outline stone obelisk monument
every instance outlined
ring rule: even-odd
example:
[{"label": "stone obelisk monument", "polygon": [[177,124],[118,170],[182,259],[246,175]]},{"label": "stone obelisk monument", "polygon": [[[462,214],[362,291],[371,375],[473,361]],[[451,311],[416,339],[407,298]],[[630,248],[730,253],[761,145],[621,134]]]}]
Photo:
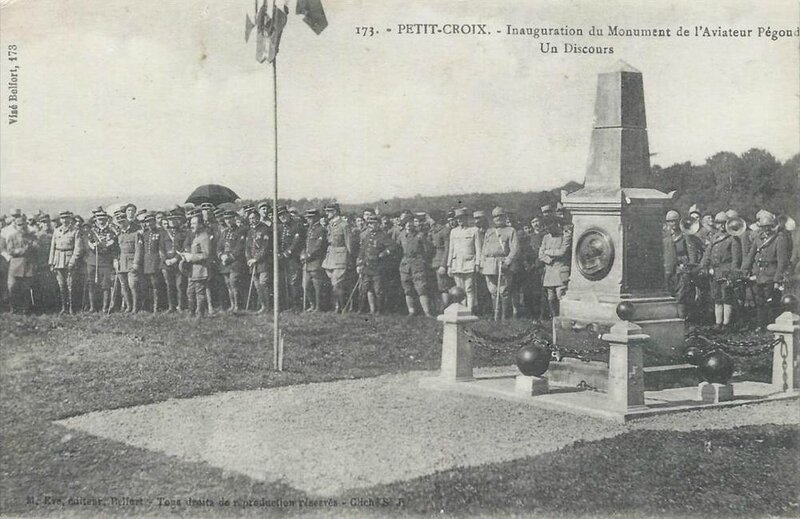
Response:
[{"label": "stone obelisk monument", "polygon": [[568,346],[578,340],[577,333],[591,323],[609,325],[619,320],[615,311],[618,303],[629,300],[635,307],[634,321],[652,338],[652,346],[664,351],[684,341],[683,321],[678,318],[676,301],[665,290],[663,270],[662,222],[666,204],[672,196],[652,188],[642,74],[626,63],[620,61],[609,72],[599,73],[590,150],[584,188],[563,197],[562,201],[573,217],[573,248],[571,276],[567,292],[561,303],[561,316],[554,320],[554,338],[556,343]]}]

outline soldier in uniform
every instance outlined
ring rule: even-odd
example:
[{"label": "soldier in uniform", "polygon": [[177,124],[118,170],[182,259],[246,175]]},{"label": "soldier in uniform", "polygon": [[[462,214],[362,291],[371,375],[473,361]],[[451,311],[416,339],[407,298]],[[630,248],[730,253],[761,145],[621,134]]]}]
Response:
[{"label": "soldier in uniform", "polygon": [[368,226],[367,234],[363,235],[356,268],[362,282],[362,289],[366,295],[371,315],[382,313],[384,306],[384,296],[385,276],[389,257],[392,255],[395,245],[390,236],[382,229],[378,217],[373,214],[366,217]]},{"label": "soldier in uniform", "polygon": [[191,214],[190,221],[192,237],[191,241],[185,252],[180,253],[181,258],[191,266],[187,292],[189,308],[193,310],[195,317],[199,319],[203,314],[203,307],[207,308],[209,317],[213,314],[207,298],[207,287],[209,276],[208,262],[212,257],[212,250],[211,239],[203,220],[202,212],[195,212]]},{"label": "soldier in uniform", "polygon": [[72,213],[68,211],[64,211],[59,214],[60,226],[55,229],[49,253],[48,265],[55,274],[59,289],[61,304],[61,314],[68,312],[72,315],[74,302],[73,293],[75,280],[73,276],[79,258],[82,252],[82,242],[79,229],[74,225]]},{"label": "soldier in uniform", "polygon": [[421,215],[415,215],[413,219],[406,223],[405,232],[401,234],[399,239],[403,255],[399,267],[401,282],[409,315],[413,317],[416,313],[415,305],[417,296],[425,316],[432,316],[429,296],[430,288],[428,260],[433,256],[432,243],[425,232],[421,230],[425,224],[425,218]]},{"label": "soldier in uniform", "polygon": [[169,309],[170,313],[176,310],[183,311],[186,307],[186,278],[181,268],[180,253],[185,251],[186,233],[183,227],[184,211],[180,206],[176,206],[170,212],[167,218],[168,227],[161,242],[161,253],[162,263],[161,268],[166,288]]},{"label": "soldier in uniform", "polygon": [[446,215],[447,219],[445,224],[437,225],[432,229],[430,234],[435,253],[433,259],[432,266],[436,274],[436,285],[438,289],[443,310],[448,306],[449,302],[448,291],[454,284],[453,279],[447,275],[448,255],[448,249],[451,231],[457,226],[454,210],[449,210]]},{"label": "soldier in uniform", "polygon": [[280,280],[285,308],[297,308],[301,306],[302,292],[301,264],[299,256],[303,246],[302,235],[304,231],[297,225],[286,207],[280,207],[278,211],[279,263]]},{"label": "soldier in uniform", "polygon": [[476,302],[475,277],[479,270],[480,259],[482,255],[482,242],[480,238],[478,228],[470,224],[468,210],[462,207],[455,210],[454,215],[458,226],[451,230],[448,243],[446,263],[447,274],[454,279],[455,285],[463,289],[466,294],[466,306],[474,313],[476,309]]},{"label": "soldier in uniform", "polygon": [[233,312],[241,309],[240,300],[241,283],[246,267],[245,248],[246,234],[236,226],[236,212],[228,209],[223,215],[225,226],[222,230],[218,248],[219,260],[219,272],[224,277],[230,302],[228,311]]},{"label": "soldier in uniform", "polygon": [[9,257],[7,289],[11,311],[13,313],[21,309],[23,313],[30,313],[32,302],[29,297],[32,293],[31,283],[35,272],[35,259],[38,247],[36,236],[28,228],[26,216],[19,214],[15,218],[10,230],[5,235],[4,251]]},{"label": "soldier in uniform", "polygon": [[517,258],[519,254],[519,244],[516,230],[508,225],[507,212],[501,207],[495,207],[492,212],[494,227],[488,229],[484,236],[482,246],[482,271],[489,292],[493,302],[497,305],[499,293],[499,307],[495,306],[494,310],[496,319],[505,319],[510,318],[512,314],[510,286],[514,284],[514,277],[517,270]]},{"label": "soldier in uniform", "polygon": [[736,266],[741,264],[741,250],[739,241],[727,233],[724,226],[728,219],[726,213],[720,211],[714,218],[715,232],[711,240],[705,249],[701,264],[702,269],[706,270],[712,277],[711,284],[711,296],[714,303],[714,311],[716,327],[721,329],[730,325],[735,297],[730,276],[735,272]]},{"label": "soldier in uniform", "polygon": [[206,292],[206,298],[209,316],[213,315],[214,309],[214,303],[219,292],[217,285],[219,281],[218,272],[216,261],[217,257],[216,252],[216,246],[219,240],[220,232],[219,225],[216,220],[215,214],[215,205],[209,202],[204,202],[199,205],[203,223],[203,227],[208,237],[211,256],[205,260],[204,266],[207,271],[207,277],[205,282]]},{"label": "soldier in uniform", "polygon": [[272,233],[270,229],[259,217],[258,213],[252,211],[248,213],[249,229],[246,237],[245,252],[251,283],[255,283],[259,304],[258,314],[265,312],[269,304],[269,287],[273,270],[272,255]]},{"label": "soldier in uniform", "polygon": [[88,288],[89,311],[96,311],[95,301],[96,291],[99,286],[102,293],[102,311],[107,313],[111,302],[110,293],[113,281],[114,263],[119,249],[116,235],[109,225],[109,216],[101,207],[92,212],[94,225],[86,234],[86,247],[87,251],[86,260]]},{"label": "soldier in uniform", "polygon": [[303,267],[304,306],[310,290],[313,289],[313,299],[307,311],[318,312],[323,308],[322,296],[325,278],[325,274],[322,265],[328,247],[327,232],[319,221],[320,215],[318,209],[306,209],[305,215],[307,222],[305,245],[304,249],[300,256]]},{"label": "soldier in uniform", "polygon": [[535,320],[541,321],[546,320],[548,306],[546,302],[546,296],[542,286],[545,267],[544,263],[539,257],[539,253],[545,234],[542,218],[537,216],[531,220],[531,232],[529,236],[529,245],[525,255],[527,262],[526,266],[528,273],[525,291],[525,301],[531,317]]},{"label": "soldier in uniform", "polygon": [[354,259],[352,255],[354,251],[353,238],[352,232],[348,223],[340,214],[339,204],[331,203],[324,208],[329,221],[327,230],[328,240],[328,249],[322,266],[326,271],[332,285],[336,312],[344,312],[347,301],[347,295],[348,273],[351,263]]},{"label": "soldier in uniform", "polygon": [[130,228],[134,230],[138,230],[140,228],[139,223],[136,217],[138,213],[137,212],[137,207],[134,203],[130,203],[124,207],[124,212]]},{"label": "soldier in uniform", "polygon": [[758,219],[759,233],[755,238],[743,261],[742,270],[752,275],[756,284],[755,297],[758,325],[763,328],[775,318],[774,312],[780,299],[778,289],[781,283],[785,281],[788,268],[788,244],[785,235],[781,232],[776,232],[776,217],[772,214],[767,212],[761,214]]},{"label": "soldier in uniform", "polygon": [[263,201],[257,205],[258,213],[261,221],[271,229],[272,222],[271,217],[271,208],[268,202]]},{"label": "soldier in uniform", "polygon": [[558,316],[560,312],[560,301],[565,294],[570,277],[572,242],[572,228],[562,228],[561,220],[552,216],[546,223],[548,232],[542,239],[539,251],[539,259],[545,264],[542,285],[545,290],[550,313],[553,318]]},{"label": "soldier in uniform", "polygon": [[680,224],[681,216],[676,210],[669,210],[666,215],[665,220],[667,224],[668,231],[663,241],[663,252],[665,285],[677,302],[679,317],[685,319],[692,313],[695,296],[695,287],[693,277],[698,269],[702,256],[703,245],[699,238],[685,234],[681,231]]},{"label": "soldier in uniform", "polygon": [[[475,276],[476,297],[477,295],[475,313],[480,314],[484,313],[493,306],[492,297],[483,278],[482,271],[482,256],[478,258],[478,271]],[[481,210],[477,210],[472,213],[474,224],[478,231],[478,236],[482,245],[488,225],[485,212]]]},{"label": "soldier in uniform", "polygon": [[150,288],[153,306],[153,313],[157,313],[159,305],[159,288],[160,280],[162,276],[161,272],[163,243],[165,239],[165,233],[159,226],[154,213],[148,212],[144,219],[144,229],[141,234],[142,260],[142,270]]},{"label": "soldier in uniform", "polygon": [[[120,231],[117,237],[118,249],[118,256],[114,262],[114,269],[116,273],[116,282],[119,286],[124,304],[128,311],[135,313],[140,310],[139,297],[139,276],[142,270],[142,238],[139,230],[131,227],[130,221],[120,215],[118,221]],[[115,302],[110,300],[111,309],[114,309]]]},{"label": "soldier in uniform", "polygon": [[40,213],[36,221],[36,226],[30,230],[35,234],[37,242],[37,252],[35,258],[35,276],[33,281],[35,298],[34,299],[36,309],[47,310],[51,310],[56,299],[55,295],[58,290],[58,284],[53,271],[49,266],[49,252],[52,246],[53,234],[53,228],[49,214]]}]

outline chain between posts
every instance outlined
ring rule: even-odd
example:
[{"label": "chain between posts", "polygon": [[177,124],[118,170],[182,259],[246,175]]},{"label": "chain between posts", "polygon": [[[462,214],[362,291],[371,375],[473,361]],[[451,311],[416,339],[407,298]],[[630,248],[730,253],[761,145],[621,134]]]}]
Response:
[{"label": "chain between posts", "polygon": [[585,362],[593,360],[592,356],[607,355],[610,349],[605,343],[600,347],[589,349],[577,349],[560,347],[553,344],[536,329],[511,336],[492,336],[478,331],[474,329],[465,327],[463,330],[470,343],[480,348],[496,354],[509,353],[518,349],[527,344],[532,343],[539,345],[551,353],[552,359],[558,361],[566,357],[573,357]]},{"label": "chain between posts", "polygon": [[697,347],[704,351],[719,350],[736,357],[756,357],[772,351],[776,347],[785,342],[782,337],[777,337],[766,343],[762,342],[766,339],[762,337],[757,337],[746,340],[727,340],[723,342],[711,338],[705,335],[702,330],[693,330],[687,334],[686,341],[691,346]]}]

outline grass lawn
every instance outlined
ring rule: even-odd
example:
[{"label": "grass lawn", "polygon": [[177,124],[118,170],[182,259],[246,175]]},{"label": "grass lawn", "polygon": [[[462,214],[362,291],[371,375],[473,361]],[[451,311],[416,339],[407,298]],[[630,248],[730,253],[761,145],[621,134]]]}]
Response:
[{"label": "grass lawn", "polygon": [[[219,392],[371,376],[394,372],[437,369],[439,361],[440,325],[432,319],[418,318],[288,314],[281,316],[287,336],[285,373],[270,371],[272,335],[269,316],[222,316],[199,322],[176,315],[98,316],[0,316],[0,433],[0,513],[7,514],[158,514],[175,513],[158,505],[159,497],[228,496],[244,499],[289,496],[299,500],[303,493],[278,483],[263,483],[201,463],[194,463],[60,428],[51,421],[84,413]],[[644,494],[636,503],[602,498],[605,494],[616,495],[630,484],[625,475],[645,480],[661,467],[653,461],[631,461],[637,470],[611,477],[621,465],[612,464],[608,474],[598,471],[598,459],[614,459],[622,446],[611,442],[579,446],[531,460],[438,474],[384,489],[392,495],[405,496],[411,512],[436,513],[441,509],[464,512],[532,510],[565,511],[573,513],[641,509],[686,514],[703,508],[689,508],[686,499],[667,501],[654,494]],[[737,506],[754,506],[765,514],[794,509],[777,492],[785,481],[798,485],[796,464],[793,480],[786,478],[772,457],[784,456],[784,466],[797,457],[796,428],[774,429],[768,442],[744,442],[745,458],[721,456],[714,461],[727,478],[710,476],[703,481],[705,494],[737,497]],[[47,496],[85,499],[119,497],[144,498],[140,506],[89,508],[44,504]],[[776,495],[774,508],[762,508],[753,493],[743,493],[731,482],[748,481],[765,457],[774,471],[760,475],[753,485]],[[659,450],[659,445],[673,441],[677,450],[694,446],[693,437],[677,433],[633,433],[635,441]],[[497,355],[477,349],[477,365],[507,365],[513,363],[513,351]],[[552,496],[575,489],[576,481],[583,481],[581,497],[563,509]],[[478,499],[484,508],[475,508],[467,493],[471,487],[484,489],[491,485],[493,491]],[[484,330],[497,335],[524,328],[523,322],[500,328],[482,322]],[[229,513],[262,515],[264,508],[228,509]],[[215,515],[219,511],[205,507],[178,511],[190,516],[203,512]],[[601,486],[604,491],[591,490],[591,483]],[[727,432],[718,432],[724,444]]]}]

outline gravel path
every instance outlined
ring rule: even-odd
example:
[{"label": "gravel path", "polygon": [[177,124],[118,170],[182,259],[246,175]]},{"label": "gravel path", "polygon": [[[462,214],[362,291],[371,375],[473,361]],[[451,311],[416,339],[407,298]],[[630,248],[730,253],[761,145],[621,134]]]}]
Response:
[{"label": "gravel path", "polygon": [[419,378],[431,373],[412,373],[349,381],[303,385],[253,391],[234,392],[123,409],[92,413],[57,422],[64,426],[125,443],[238,472],[260,480],[283,480],[302,491],[328,497],[344,490],[408,479],[459,466],[469,466],[520,458],[558,449],[578,440],[596,440],[639,428],[684,430],[718,428],[767,423],[800,423],[796,402],[781,402],[652,417],[625,425],[496,399],[467,396],[418,388]]}]

